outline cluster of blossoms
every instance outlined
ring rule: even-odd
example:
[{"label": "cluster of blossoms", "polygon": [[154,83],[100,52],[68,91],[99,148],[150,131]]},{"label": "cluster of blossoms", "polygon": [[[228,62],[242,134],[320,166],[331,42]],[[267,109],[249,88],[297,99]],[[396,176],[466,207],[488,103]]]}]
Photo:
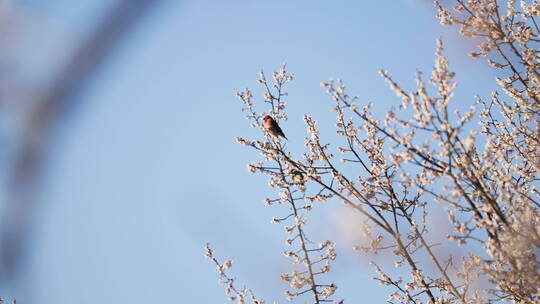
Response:
[{"label": "cluster of blossoms", "polygon": [[[526,2],[486,0],[457,1],[452,9],[435,2],[441,24],[460,26],[462,35],[480,38],[479,51],[469,54],[474,58],[485,58],[500,74],[496,81],[501,92],[494,91],[488,101],[478,96],[469,101],[454,102],[454,92],[457,86],[443,51],[443,41],[437,41],[436,59],[430,79],[425,81],[422,72],[417,72],[416,87],[413,91],[404,90],[385,70],[380,73],[401,102],[389,111],[383,120],[372,115],[372,104],[360,103],[360,98],[348,95],[344,82],[333,80],[321,84],[332,98],[337,119],[336,130],[343,142],[334,148],[321,139],[316,122],[308,115],[303,116],[309,136],[305,140],[306,152],[298,159],[286,150],[280,139],[267,136],[265,141],[237,140],[240,144],[252,147],[261,153],[262,161],[247,165],[250,171],[269,175],[269,186],[279,189],[278,197],[264,200],[267,205],[287,205],[289,212],[286,216],[271,219],[273,223],[286,223],[285,230],[290,236],[285,243],[295,248],[284,253],[301,267],[281,276],[294,289],[285,293],[291,299],[306,293],[313,294],[314,304],[329,300],[336,290],[335,284],[320,284],[318,276],[329,271],[330,261],[335,259],[334,243],[327,241],[313,248],[307,240],[304,227],[314,203],[336,198],[364,218],[361,230],[369,241],[353,248],[361,252],[381,252],[394,258],[395,269],[387,269],[373,262],[379,283],[395,289],[386,300],[390,303],[539,303],[540,297],[540,194],[538,189],[540,178],[540,56],[536,46],[540,41],[540,29],[537,19],[540,14],[540,4],[537,0]],[[286,119],[282,86],[293,79],[282,69],[273,74],[274,83],[270,84],[262,73],[259,82],[265,90],[264,101],[271,107],[269,112],[277,121]],[[253,126],[265,132],[261,120],[265,114],[254,111],[252,92],[247,90],[237,93]],[[433,213],[447,212],[449,231],[442,237],[435,235]],[[457,256],[448,255],[434,247],[459,248]]]},{"label": "cluster of blossoms", "polygon": [[215,263],[217,267],[217,271],[219,275],[219,282],[226,286],[226,293],[229,301],[237,301],[238,304],[245,304],[247,299],[253,304],[265,304],[265,301],[261,299],[257,299],[251,289],[245,288],[239,289],[234,286],[234,279],[227,275],[226,271],[232,267],[232,261],[228,259],[225,263],[220,263],[214,256],[213,251],[208,243],[207,243],[205,247],[205,257]]}]

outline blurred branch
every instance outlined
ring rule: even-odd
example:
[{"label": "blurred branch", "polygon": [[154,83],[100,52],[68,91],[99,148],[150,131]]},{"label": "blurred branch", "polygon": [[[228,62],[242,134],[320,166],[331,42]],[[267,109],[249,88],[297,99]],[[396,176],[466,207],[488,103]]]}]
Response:
[{"label": "blurred branch", "polygon": [[7,188],[8,194],[4,216],[0,224],[0,282],[8,279],[16,273],[24,251],[23,248],[32,226],[36,208],[41,176],[44,172],[44,165],[49,157],[47,153],[55,141],[60,124],[69,112],[79,105],[81,96],[84,92],[86,86],[96,75],[123,40],[152,9],[156,7],[160,0],[119,0],[103,17],[89,37],[74,50],[71,57],[67,58],[65,66],[51,83],[49,89],[35,100],[22,135],[20,144],[17,148],[14,162],[8,175]]}]

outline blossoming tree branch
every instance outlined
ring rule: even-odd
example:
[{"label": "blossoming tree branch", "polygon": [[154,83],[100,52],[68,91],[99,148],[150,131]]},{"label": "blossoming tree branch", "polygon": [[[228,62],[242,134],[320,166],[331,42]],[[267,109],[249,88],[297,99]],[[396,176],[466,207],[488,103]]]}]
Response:
[{"label": "blossoming tree branch", "polygon": [[[334,80],[322,83],[331,98],[336,116],[335,127],[341,141],[330,144],[319,135],[317,124],[309,115],[303,115],[308,134],[305,140],[305,154],[296,158],[284,145],[287,131],[282,123],[287,120],[285,88],[293,79],[284,66],[269,78],[262,72],[258,80],[264,97],[259,101],[249,89],[236,93],[252,126],[261,130],[261,140],[238,138],[237,142],[258,151],[263,158],[248,165],[250,171],[268,175],[270,186],[276,189],[276,197],[264,199],[266,205],[276,205],[287,212],[286,216],[273,218],[272,222],[283,225],[287,236],[286,244],[291,248],[284,253],[292,262],[291,271],[280,276],[289,286],[285,293],[289,300],[344,303],[329,272],[336,255],[334,242],[307,235],[305,228],[310,211],[322,202],[342,203],[365,219],[362,232],[369,241],[351,248],[361,254],[371,251],[393,257],[395,267],[389,268],[373,263],[376,281],[393,289],[384,300],[391,303],[538,303],[540,298],[540,194],[538,190],[540,174],[540,122],[539,27],[540,1],[457,0],[452,7],[435,2],[441,24],[459,26],[461,35],[478,38],[478,51],[469,54],[474,58],[482,58],[501,75],[496,80],[496,88],[489,97],[476,96],[468,100],[454,100],[454,75],[443,53],[443,41],[437,41],[435,64],[429,79],[417,72],[415,90],[405,90],[385,70],[380,74],[396,94],[398,102],[381,118],[371,113],[373,105],[362,102],[362,98],[349,95],[343,82]],[[206,254],[217,266],[220,278],[230,299],[239,303],[266,303],[249,288],[236,288],[235,281],[226,272],[232,265],[231,260],[220,264],[208,244]],[[430,218],[435,210],[445,212],[452,230],[443,238],[435,239],[430,233]],[[466,253],[457,258],[440,254],[434,246],[452,242]]]}]

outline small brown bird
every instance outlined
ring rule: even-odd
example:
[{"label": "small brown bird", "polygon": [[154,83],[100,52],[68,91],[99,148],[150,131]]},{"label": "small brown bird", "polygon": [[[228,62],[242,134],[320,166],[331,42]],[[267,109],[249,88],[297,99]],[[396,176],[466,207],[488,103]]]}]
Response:
[{"label": "small brown bird", "polygon": [[278,138],[280,136],[288,140],[282,130],[277,123],[270,115],[266,115],[263,119],[264,123],[264,128],[268,133],[274,137]]},{"label": "small brown bird", "polygon": [[295,169],[292,169],[290,172],[293,181],[300,184],[304,184],[305,182],[303,174],[299,171]]}]

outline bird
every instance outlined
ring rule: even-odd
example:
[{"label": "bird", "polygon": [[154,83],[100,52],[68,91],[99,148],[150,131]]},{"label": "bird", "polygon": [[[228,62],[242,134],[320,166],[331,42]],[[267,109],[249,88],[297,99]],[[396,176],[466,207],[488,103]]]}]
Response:
[{"label": "bird", "polygon": [[264,128],[268,133],[274,137],[278,138],[280,136],[288,140],[282,130],[277,123],[270,115],[267,115],[263,117],[264,124]]},{"label": "bird", "polygon": [[304,184],[305,182],[303,174],[299,171],[295,169],[292,169],[290,172],[293,181],[299,184]]}]

